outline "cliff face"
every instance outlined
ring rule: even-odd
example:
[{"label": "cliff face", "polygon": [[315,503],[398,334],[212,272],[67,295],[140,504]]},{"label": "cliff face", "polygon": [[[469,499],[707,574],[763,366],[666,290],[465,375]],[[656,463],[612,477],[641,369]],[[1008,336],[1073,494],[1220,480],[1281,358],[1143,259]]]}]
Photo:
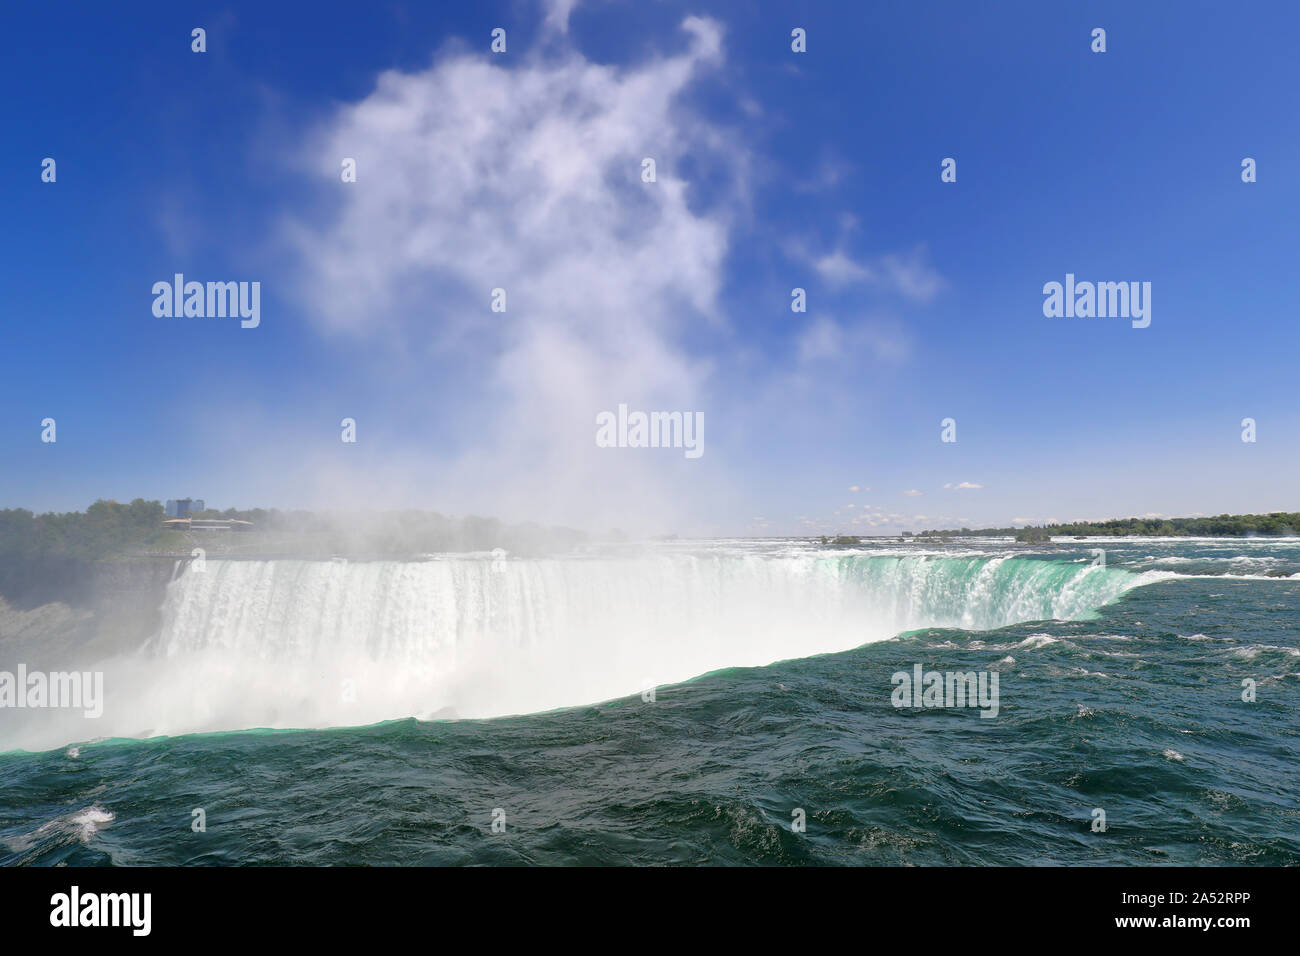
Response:
[{"label": "cliff face", "polygon": [[11,594],[0,594],[0,670],[21,662],[34,666],[69,666],[136,648],[158,629],[160,621],[159,611],[168,585],[177,568],[177,558],[120,558],[109,560],[59,565],[57,577],[38,581],[36,585]]},{"label": "cliff face", "polygon": [[23,657],[23,652],[43,648],[63,648],[77,643],[82,631],[93,619],[93,614],[88,610],[74,608],[64,603],[49,603],[26,609],[16,607],[0,596],[0,670],[11,670],[17,662],[31,663],[29,653]]},{"label": "cliff face", "polygon": [[168,585],[182,562],[174,558],[133,558],[96,562],[91,593],[91,609],[94,616],[94,632],[90,646],[106,650],[133,649],[157,631],[160,624],[160,610]]},{"label": "cliff face", "polygon": [[99,610],[124,598],[133,601],[159,599],[176,572],[180,559],[169,557],[140,557],[98,561],[93,564],[90,591],[93,605]]}]

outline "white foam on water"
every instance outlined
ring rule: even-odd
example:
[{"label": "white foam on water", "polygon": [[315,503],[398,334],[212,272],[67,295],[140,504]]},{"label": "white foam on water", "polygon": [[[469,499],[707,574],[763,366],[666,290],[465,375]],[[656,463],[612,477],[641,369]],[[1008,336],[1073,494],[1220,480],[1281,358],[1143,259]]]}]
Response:
[{"label": "white foam on water", "polygon": [[5,841],[7,847],[14,853],[24,852],[41,841],[58,838],[79,840],[82,844],[88,844],[98,832],[113,822],[115,818],[115,814],[95,804],[81,810],[61,815],[43,824],[32,833],[21,835]]},{"label": "white foam on water", "polygon": [[1251,661],[1262,653],[1268,651],[1276,651],[1292,657],[1300,657],[1300,648],[1265,644],[1252,644],[1230,649],[1232,654],[1243,657]]}]

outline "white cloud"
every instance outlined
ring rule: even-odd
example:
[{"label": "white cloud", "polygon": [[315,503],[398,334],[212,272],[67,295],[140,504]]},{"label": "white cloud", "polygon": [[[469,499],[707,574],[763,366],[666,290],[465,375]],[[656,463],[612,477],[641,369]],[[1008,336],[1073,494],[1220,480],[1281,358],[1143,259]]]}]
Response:
[{"label": "white cloud", "polygon": [[[690,322],[714,318],[731,216],[743,199],[746,152],[741,143],[680,105],[679,94],[723,59],[721,30],[713,20],[686,18],[686,51],[621,70],[591,62],[572,50],[500,64],[485,54],[448,54],[421,73],[385,72],[367,98],[338,110],[310,139],[303,155],[321,174],[325,208],[338,211],[323,223],[298,215],[285,223],[284,235],[301,264],[298,290],[313,321],[329,333],[437,359],[425,374],[436,381],[440,369],[475,374],[486,400],[466,429],[474,434],[468,450],[439,452],[438,493],[462,492],[463,505],[555,521],[625,514],[628,500],[647,512],[679,500],[663,477],[669,452],[632,450],[610,456],[594,446],[595,414],[625,401],[647,409],[705,410],[710,366],[692,359],[678,340]],[[730,188],[696,198],[674,170],[684,155],[708,154]],[[548,23],[563,27],[574,4],[560,0],[549,6]],[[339,183],[340,157],[357,159],[357,183]],[[657,183],[641,182],[641,159],[656,158]],[[490,312],[490,291],[506,289],[507,312]],[[699,488],[703,468],[675,481]],[[473,402],[457,402],[455,416],[472,416]]]},{"label": "white cloud", "polygon": [[930,302],[946,285],[946,280],[930,266],[924,246],[919,246],[905,257],[894,254],[883,256],[878,263],[879,270],[883,272],[895,289],[906,298],[920,302]]},{"label": "white cloud", "polygon": [[839,185],[852,170],[852,166],[832,154],[826,154],[820,161],[809,177],[795,182],[794,187],[797,192],[814,193],[827,192]]},{"label": "white cloud", "polygon": [[898,323],[883,319],[869,319],[850,324],[842,324],[829,317],[823,316],[810,320],[797,337],[796,350],[799,360],[804,363],[825,361],[848,362],[868,356],[885,363],[896,364],[906,360],[912,346]]},{"label": "white cloud", "polygon": [[544,21],[547,28],[562,33],[568,33],[568,21],[573,9],[578,5],[578,0],[545,0],[544,4],[546,11]]},{"label": "white cloud", "polygon": [[903,496],[912,497],[922,496],[924,494],[919,490],[915,489],[909,489],[902,492]]},{"label": "white cloud", "polygon": [[822,278],[833,284],[846,284],[860,281],[875,280],[875,273],[864,265],[853,260],[842,250],[838,249],[814,260],[812,264]]},{"label": "white cloud", "polygon": [[853,257],[841,245],[823,254],[811,253],[808,242],[796,241],[786,244],[786,253],[793,258],[811,265],[822,279],[832,286],[845,286],[861,283],[875,285],[898,294],[912,302],[925,303],[931,301],[946,287],[947,281],[930,263],[925,244],[918,245],[906,254],[892,253],[860,260]]},{"label": "white cloud", "polygon": [[983,489],[982,485],[966,481],[954,484],[952,483],[947,483],[943,486],[945,489],[958,490],[962,490]]}]

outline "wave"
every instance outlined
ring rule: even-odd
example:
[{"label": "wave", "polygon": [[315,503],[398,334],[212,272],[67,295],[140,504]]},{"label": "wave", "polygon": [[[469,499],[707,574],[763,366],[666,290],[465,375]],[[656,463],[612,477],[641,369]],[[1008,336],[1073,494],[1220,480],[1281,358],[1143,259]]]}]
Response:
[{"label": "wave", "polygon": [[207,561],[205,570],[185,569],[167,588],[160,629],[137,654],[105,662],[105,711],[89,730],[81,717],[24,711],[29,721],[0,741],[40,750],[94,737],[141,737],[239,729],[353,726],[406,717],[492,717],[587,704],[632,695],[718,670],[840,651],[928,626],[984,631],[1027,621],[1084,618],[1133,587],[1169,574],[1029,558],[827,555],[794,556],[657,554],[621,559],[486,560],[463,558],[415,562]]},{"label": "wave", "polygon": [[75,841],[88,845],[100,830],[112,823],[116,815],[97,804],[81,810],[60,815],[42,825],[33,832],[6,838],[2,841],[6,848],[16,854],[23,854],[40,843],[48,841],[57,846]]}]

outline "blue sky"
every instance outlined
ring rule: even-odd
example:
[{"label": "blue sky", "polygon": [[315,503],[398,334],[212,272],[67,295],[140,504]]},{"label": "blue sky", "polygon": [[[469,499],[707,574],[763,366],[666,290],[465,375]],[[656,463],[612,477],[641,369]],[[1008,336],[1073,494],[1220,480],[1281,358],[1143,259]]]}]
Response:
[{"label": "blue sky", "polygon": [[[1295,510],[1300,427],[1296,396],[1300,142],[1294,105],[1300,70],[1293,46],[1300,15],[1293,3],[517,3],[250,5],[70,5],[10,11],[0,44],[6,134],[0,147],[3,347],[0,381],[0,506],[71,511],[99,498],[200,496],[216,507],[418,507],[582,526],[691,534],[863,532],[1116,516]],[[1125,318],[1045,318],[1042,286],[1069,273],[1082,280],[1151,282],[1151,327],[1135,330]],[[179,272],[196,281],[260,281],[262,321],[154,317],[152,285]],[[618,407],[702,412],[705,451],[595,447],[595,415]],[[358,160],[357,182],[340,182],[341,158]],[[342,418],[357,420],[357,443],[339,441]],[[957,183],[939,181],[943,158],[957,159]],[[191,52],[191,28],[207,30],[207,53]],[[641,182],[641,158],[656,158],[657,182]],[[1257,160],[1258,182],[1241,182],[1242,158]],[[956,419],[957,442],[940,442],[941,419]],[[792,288],[807,290],[807,312],[790,311]],[[807,53],[791,51],[792,28],[807,30]],[[57,182],[41,182],[42,158],[57,160]],[[1240,441],[1244,417],[1257,419],[1257,442]],[[488,50],[495,27],[506,29],[506,53]],[[1107,30],[1105,54],[1090,51],[1093,28]],[[506,313],[489,309],[495,287],[507,290]],[[57,421],[57,442],[40,441],[45,417]]]}]

